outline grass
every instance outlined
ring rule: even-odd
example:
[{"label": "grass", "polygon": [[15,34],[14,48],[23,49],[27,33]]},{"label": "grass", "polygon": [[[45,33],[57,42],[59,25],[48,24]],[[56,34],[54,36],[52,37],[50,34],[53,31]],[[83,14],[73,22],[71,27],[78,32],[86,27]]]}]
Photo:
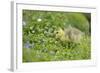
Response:
[{"label": "grass", "polygon": [[[27,10],[23,10],[23,58],[22,56],[23,62],[32,62],[55,61],[73,60],[84,60],[91,59],[91,36],[89,30],[89,22],[85,16],[85,13],[77,13],[57,12],[35,11]],[[56,39],[54,32],[59,28],[57,27],[63,28],[61,29],[68,27],[66,26],[70,25],[78,29],[84,33],[86,33],[85,34],[80,42],[81,43],[76,43],[64,41],[59,40],[61,39]]]},{"label": "grass", "polygon": [[[39,44],[35,46],[33,47],[35,48],[26,49],[28,48],[23,48],[23,62],[32,62],[47,61],[56,61],[71,60],[81,60],[90,59],[91,57],[91,51],[90,47],[91,49],[90,42],[90,38],[89,40],[90,37],[89,36],[85,36],[85,37],[80,44],[72,46],[74,45],[72,44],[70,45],[73,45],[69,48],[68,49],[68,45],[64,46],[61,45],[59,41],[56,43],[55,44],[52,40],[52,42],[48,44],[47,42],[45,46]],[[49,39],[48,41],[50,42]],[[53,38],[51,39],[53,40]]]}]

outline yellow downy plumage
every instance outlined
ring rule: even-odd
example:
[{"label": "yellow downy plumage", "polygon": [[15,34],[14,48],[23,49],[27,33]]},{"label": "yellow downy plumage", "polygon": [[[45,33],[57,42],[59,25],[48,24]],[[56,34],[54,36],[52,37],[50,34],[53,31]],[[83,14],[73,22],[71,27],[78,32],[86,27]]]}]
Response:
[{"label": "yellow downy plumage", "polygon": [[79,43],[83,35],[83,32],[82,32],[76,28],[75,28],[71,26],[69,26],[69,27],[64,29],[64,30],[61,28],[60,28],[56,31],[57,33],[56,34],[56,38],[58,38],[62,41],[66,41],[71,42]]}]

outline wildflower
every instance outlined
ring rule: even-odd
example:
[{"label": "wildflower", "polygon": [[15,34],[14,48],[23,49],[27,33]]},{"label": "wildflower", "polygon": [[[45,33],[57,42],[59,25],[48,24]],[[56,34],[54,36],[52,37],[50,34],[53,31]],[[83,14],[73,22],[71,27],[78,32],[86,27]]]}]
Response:
[{"label": "wildflower", "polygon": [[40,18],[38,18],[37,21],[40,22],[43,20]]},{"label": "wildflower", "polygon": [[26,42],[24,47],[28,49],[33,48],[34,48],[34,43],[31,44],[28,40],[27,42]]},{"label": "wildflower", "polygon": [[32,32],[33,33],[35,33],[34,29]]},{"label": "wildflower", "polygon": [[24,46],[25,48],[29,49],[30,48],[30,44],[29,41],[27,41]]},{"label": "wildflower", "polygon": [[31,30],[34,28],[31,26],[30,29]]}]

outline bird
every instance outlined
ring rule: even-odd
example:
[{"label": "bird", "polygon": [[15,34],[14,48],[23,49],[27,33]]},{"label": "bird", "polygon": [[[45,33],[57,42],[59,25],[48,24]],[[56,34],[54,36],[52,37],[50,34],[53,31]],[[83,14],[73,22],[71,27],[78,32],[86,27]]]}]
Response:
[{"label": "bird", "polygon": [[59,27],[58,30],[55,31],[56,34],[55,37],[60,40],[63,41],[76,43],[80,43],[81,40],[84,34],[83,32],[76,28],[71,26],[72,25],[68,26],[68,27],[63,29]]}]

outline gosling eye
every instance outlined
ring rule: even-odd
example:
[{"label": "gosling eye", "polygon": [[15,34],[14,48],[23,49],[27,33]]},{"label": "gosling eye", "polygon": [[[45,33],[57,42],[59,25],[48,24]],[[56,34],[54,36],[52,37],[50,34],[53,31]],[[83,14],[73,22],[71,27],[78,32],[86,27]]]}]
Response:
[{"label": "gosling eye", "polygon": [[58,34],[58,32],[55,33]]}]

